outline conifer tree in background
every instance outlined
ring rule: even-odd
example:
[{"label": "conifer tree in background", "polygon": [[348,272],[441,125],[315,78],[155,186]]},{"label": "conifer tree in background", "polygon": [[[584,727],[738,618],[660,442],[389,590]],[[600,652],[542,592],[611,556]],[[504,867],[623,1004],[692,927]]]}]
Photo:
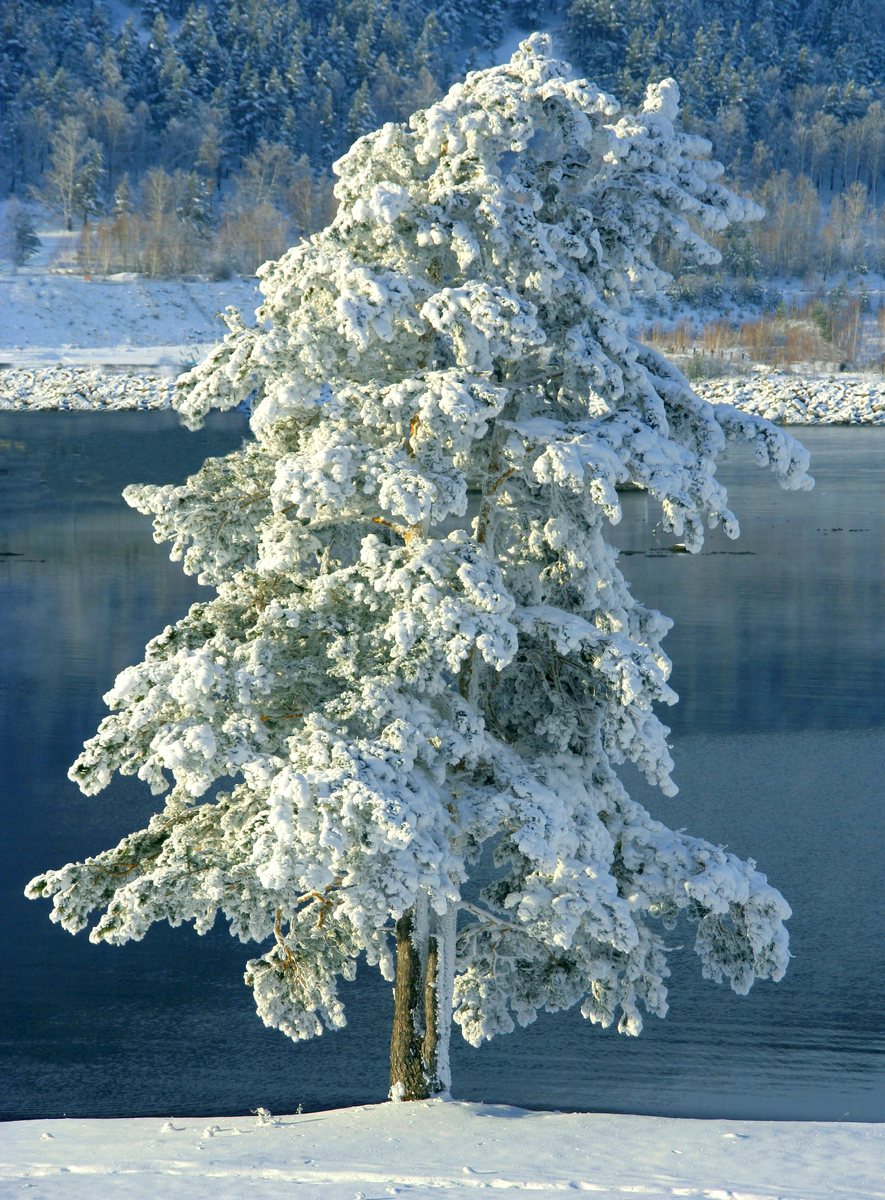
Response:
[{"label": "conifer tree in background", "polygon": [[8,258],[16,268],[24,266],[39,250],[42,243],[36,231],[33,214],[13,197],[7,202],[4,226],[3,246],[4,256]]},{"label": "conifer tree in background", "polygon": [[[360,954],[396,980],[391,1095],[413,1099],[447,1088],[451,1017],[473,1045],[575,1003],[591,1021],[636,1035],[645,1011],[666,1014],[666,948],[658,929],[687,914],[704,975],[746,993],[756,978],[780,979],[787,965],[786,902],[748,862],[693,836],[667,829],[628,796],[615,771],[627,759],[672,795],[667,733],[652,704],[675,702],[661,641],[671,622],[632,599],[603,530],[619,519],[618,484],[639,485],[662,504],[665,526],[697,552],[707,524],[739,532],[714,467],[729,438],[747,440],[785,489],[810,487],[807,453],[786,434],[758,418],[699,401],[677,369],[627,335],[618,311],[634,289],[653,294],[665,281],[650,248],[667,239],[700,263],[716,258],[695,229],[720,230],[759,211],[720,186],[705,142],[676,131],[678,91],[671,80],[650,89],[640,111],[619,116],[617,102],[549,57],[549,40],[534,34],[506,65],[474,74],[426,111],[360,139],[337,165],[339,210],[331,226],[261,270],[264,303],[252,328],[232,312],[226,341],[181,382],[177,406],[188,426],[251,398],[253,441],[178,486],[128,488],[127,501],[155,518],[155,537],[217,594],[150,642],[144,662],[122,672],[105,699],[112,710],[70,772],[87,795],[106,787],[115,771],[134,773],[169,800],[148,826],[97,857],[34,878],[27,895],[54,897],[53,918],[74,933],[104,909],[89,938],[114,943],[141,938],[155,920],[190,921],[203,933],[222,911],[239,938],[273,943],[245,969],[263,1021],[298,1041],[345,1024],[335,980],[353,977]],[[497,877],[477,902],[462,901],[462,886],[487,842],[494,842]],[[466,517],[470,489],[480,494],[472,527]]]}]

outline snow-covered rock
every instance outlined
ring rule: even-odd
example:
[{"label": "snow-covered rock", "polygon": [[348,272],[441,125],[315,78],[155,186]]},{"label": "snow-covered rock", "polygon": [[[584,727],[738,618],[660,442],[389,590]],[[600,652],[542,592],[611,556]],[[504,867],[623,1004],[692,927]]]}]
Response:
[{"label": "snow-covered rock", "polygon": [[774,372],[736,379],[726,378],[694,384],[694,392],[714,405],[724,403],[779,424],[885,424],[885,377],[867,375],[821,378],[816,379]]},{"label": "snow-covered rock", "polygon": [[36,369],[18,368],[0,372],[0,410],[55,409],[88,411],[134,409],[158,409],[170,407],[174,386],[174,377],[155,374],[107,371],[96,368],[59,366]]},{"label": "snow-covered rock", "polygon": [[[773,373],[739,378],[724,378],[694,384],[694,392],[712,404],[726,403],[779,424],[799,425],[822,424],[885,424],[885,377],[867,375],[820,379]],[[175,389],[175,375],[74,366],[37,367],[0,370],[0,410],[55,409],[87,411],[170,408]]]}]

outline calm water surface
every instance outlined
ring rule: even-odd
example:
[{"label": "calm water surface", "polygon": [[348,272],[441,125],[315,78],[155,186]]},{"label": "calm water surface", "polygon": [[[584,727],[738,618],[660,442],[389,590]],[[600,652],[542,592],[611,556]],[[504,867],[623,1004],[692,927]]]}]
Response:
[{"label": "calm water surface", "polygon": [[[747,998],[701,980],[688,926],[673,932],[671,1010],[665,1022],[651,1016],[638,1040],[593,1028],[575,1012],[543,1016],[535,1025],[475,1050],[454,1037],[455,1095],[539,1107],[697,1116],[885,1120],[885,939],[882,934],[885,885],[885,590],[885,430],[817,427],[802,431],[819,485],[811,494],[786,495],[742,453],[720,469],[744,532],[736,544],[715,533],[700,557],[673,552],[659,528],[660,510],[641,493],[624,496],[625,519],[611,534],[636,597],[677,619],[667,642],[681,704],[668,710],[680,795],[663,799],[627,770],[628,786],[663,820],[752,856],[791,902],[792,965],[781,984],[758,984]],[[126,778],[88,800],[66,779],[66,770],[105,712],[100,698],[119,670],[142,657],[143,644],[202,592],[151,540],[149,523],[118,499],[126,482],[183,480],[209,454],[233,450],[247,432],[243,418],[226,414],[196,436],[178,428],[172,414],[0,414],[0,760],[3,782],[0,1116],[235,1114],[263,1104],[273,1111],[340,1106],[385,1098],[391,987],[367,969],[343,989],[349,1028],[300,1046],[261,1026],[242,978],[244,961],[256,952],[229,937],[222,923],[201,939],[188,928],[154,927],[143,942],[119,948],[95,946],[48,923],[48,904],[23,900],[22,887],[39,870],[99,851],[147,821],[154,805],[144,786]]]}]

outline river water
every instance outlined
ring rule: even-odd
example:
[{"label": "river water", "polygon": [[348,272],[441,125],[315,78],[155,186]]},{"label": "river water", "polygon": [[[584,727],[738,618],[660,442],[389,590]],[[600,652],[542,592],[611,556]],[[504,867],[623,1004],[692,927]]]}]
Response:
[{"label": "river water", "polygon": [[[818,485],[811,494],[786,495],[741,452],[719,470],[744,531],[736,544],[715,533],[699,557],[671,550],[656,505],[639,492],[624,495],[624,521],[611,532],[636,597],[677,619],[666,642],[681,703],[663,714],[672,728],[678,797],[663,799],[627,770],[628,785],[659,818],[754,858],[792,904],[790,969],[781,984],[759,983],[746,998],[702,980],[686,926],[672,933],[670,1001],[667,1020],[650,1017],[638,1040],[594,1028],[575,1012],[544,1016],[534,1025],[475,1050],[453,1037],[453,1095],[533,1107],[740,1118],[885,1120],[885,803],[885,586],[885,429],[817,427],[802,430]],[[119,500],[126,482],[183,480],[207,455],[235,448],[248,430],[238,414],[217,415],[202,434],[189,434],[167,413],[0,413],[0,757],[3,805],[0,1014],[0,1117],[237,1114],[263,1105],[276,1112],[381,1101],[386,1093],[391,990],[372,970],[343,986],[348,1029],[298,1046],[260,1024],[241,973],[253,950],[230,938],[222,923],[201,939],[188,928],[154,927],[141,944],[96,947],[49,924],[47,904],[23,900],[22,888],[37,871],[102,850],[147,821],[154,804],[143,784],[119,778],[97,798],[84,798],[66,778],[66,770],[105,712],[100,698],[120,669],[141,658],[144,643],[203,591],[151,541],[149,523]]]}]

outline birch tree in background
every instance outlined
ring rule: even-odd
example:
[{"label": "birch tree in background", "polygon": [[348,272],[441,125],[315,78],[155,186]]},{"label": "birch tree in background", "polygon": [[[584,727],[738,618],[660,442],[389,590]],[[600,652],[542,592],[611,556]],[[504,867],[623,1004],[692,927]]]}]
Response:
[{"label": "birch tree in background", "polygon": [[97,214],[101,209],[99,194],[103,169],[101,150],[97,142],[88,135],[85,124],[80,118],[67,117],[50,137],[50,166],[42,189],[31,188],[34,198],[44,203],[61,216],[67,231],[72,231],[74,217],[77,216],[85,223],[89,216]]},{"label": "birch tree in background", "polygon": [[[756,978],[780,979],[787,967],[786,902],[754,866],[699,838],[668,829],[628,796],[615,770],[628,759],[672,796],[667,731],[653,705],[675,703],[661,641],[671,621],[631,597],[604,529],[619,519],[618,485],[643,487],[662,505],[664,526],[696,552],[708,526],[739,534],[714,468],[729,439],[748,441],[784,489],[810,488],[807,452],[767,421],[699,400],[676,368],[628,336],[619,311],[636,292],[651,296],[667,281],[650,248],[667,240],[696,262],[717,261],[701,235],[761,214],[721,186],[706,142],[676,130],[678,91],[671,79],[651,88],[635,114],[549,56],[549,39],[534,34],[506,65],[470,75],[429,109],[360,139],[337,165],[339,212],[329,227],[261,269],[264,302],[252,327],[230,312],[228,337],[181,382],[176,406],[193,429],[209,411],[251,401],[253,441],[177,486],[128,488],[126,500],[155,519],[155,538],[217,594],[150,642],[144,662],[122,672],[105,698],[111,711],[70,772],[87,795],[106,787],[114,772],[135,773],[167,801],[148,826],[97,857],[36,877],[27,894],[54,898],[53,918],[74,933],[103,910],[89,938],[122,944],[163,919],[207,930],[221,911],[239,938],[271,944],[245,967],[263,1021],[299,1041],[346,1023],[335,982],[353,978],[361,954],[396,983],[390,1094],[411,1100],[449,1088],[448,1040],[453,1018],[472,1045],[576,1003],[591,1021],[637,1035],[645,1012],[666,1014],[666,948],[661,934],[683,912],[694,924],[703,974],[746,994]],[[498,872],[477,903],[462,900],[462,887],[489,841]],[[465,519],[471,489],[480,496],[476,520]]]}]

